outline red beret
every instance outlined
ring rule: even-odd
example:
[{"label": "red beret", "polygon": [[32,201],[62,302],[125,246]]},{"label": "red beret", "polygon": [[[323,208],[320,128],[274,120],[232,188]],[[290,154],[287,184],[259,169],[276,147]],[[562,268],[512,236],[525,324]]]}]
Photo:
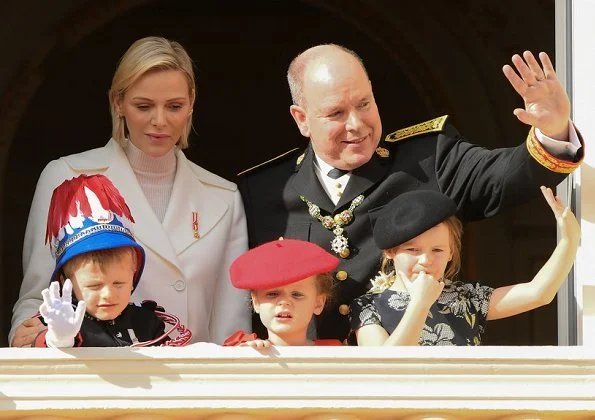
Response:
[{"label": "red beret", "polygon": [[274,288],[300,281],[314,275],[328,272],[335,269],[339,263],[339,259],[335,257],[316,244],[300,240],[282,239],[269,242],[252,249],[239,256],[230,266],[230,276],[233,286],[240,289],[259,290]]}]

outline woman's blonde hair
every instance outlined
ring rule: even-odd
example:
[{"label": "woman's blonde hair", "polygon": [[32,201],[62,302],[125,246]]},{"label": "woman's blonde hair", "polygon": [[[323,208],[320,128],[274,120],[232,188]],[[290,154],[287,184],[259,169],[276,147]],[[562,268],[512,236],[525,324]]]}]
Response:
[{"label": "woman's blonde hair", "polygon": [[[174,70],[179,71],[185,76],[188,83],[191,105],[193,104],[195,95],[195,85],[193,65],[192,61],[183,47],[177,42],[160,37],[147,37],[135,41],[128,49],[120,60],[112,80],[112,84],[109,93],[110,110],[112,119],[112,137],[122,145],[128,134],[125,119],[120,116],[116,107],[116,101],[122,99],[130,87],[141,77],[149,71]],[[176,144],[180,149],[188,148],[188,138],[192,125],[192,119],[190,115],[183,134]]]},{"label": "woman's blonde hair", "polygon": [[[445,270],[444,277],[446,279],[453,280],[460,270],[462,258],[461,257],[462,242],[463,226],[459,219],[455,216],[451,216],[443,222],[447,226],[449,233],[450,248],[452,253],[452,258],[448,263]],[[394,254],[398,246],[387,250],[384,250],[381,262],[380,277],[385,277],[388,279],[382,285],[386,284],[386,288],[390,287],[394,281],[393,275],[394,271],[393,261],[387,254]],[[379,279],[373,279],[377,281]]]}]

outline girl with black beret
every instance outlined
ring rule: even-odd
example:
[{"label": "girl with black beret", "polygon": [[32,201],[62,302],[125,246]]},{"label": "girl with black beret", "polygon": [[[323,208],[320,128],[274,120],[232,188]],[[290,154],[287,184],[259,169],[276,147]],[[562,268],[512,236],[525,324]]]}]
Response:
[{"label": "girl with black beret", "polygon": [[580,237],[580,227],[574,215],[550,189],[542,186],[541,190],[556,218],[560,232],[560,239],[550,258],[531,281],[493,289],[485,285],[453,281],[460,267],[462,225],[455,215],[457,208],[451,199],[435,191],[426,190],[407,192],[395,198],[381,210],[374,226],[374,239],[378,247],[384,250],[381,271],[372,281],[372,287],[369,292],[353,301],[350,308],[351,342],[366,346],[387,345],[479,345],[487,321],[516,315],[550,303],[563,283],[573,264]]}]

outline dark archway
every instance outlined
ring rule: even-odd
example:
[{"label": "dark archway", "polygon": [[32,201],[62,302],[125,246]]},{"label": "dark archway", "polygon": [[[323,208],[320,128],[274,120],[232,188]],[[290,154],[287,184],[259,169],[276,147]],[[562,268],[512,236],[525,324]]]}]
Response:
[{"label": "dark archway", "polygon": [[[385,0],[370,2],[261,0],[256,2],[134,1],[117,3],[74,1],[62,20],[56,17],[52,43],[47,44],[38,36],[37,65],[13,77],[3,95],[4,113],[0,114],[0,132],[9,133],[0,154],[4,166],[1,225],[3,242],[2,267],[3,310],[0,343],[4,342],[22,276],[20,265],[23,233],[37,177],[48,160],[105,144],[111,131],[106,93],[118,58],[134,40],[147,35],[160,35],[181,41],[196,62],[198,91],[195,112],[195,129],[187,155],[200,165],[233,180],[235,173],[298,145],[305,145],[288,114],[290,100],[285,81],[286,66],[296,53],[322,41],[342,44],[357,51],[366,62],[387,132],[449,112],[462,132],[477,143],[496,148],[519,143],[527,130],[514,120],[510,111],[520,104],[499,70],[513,53],[526,49],[547,51],[553,56],[553,2],[534,0],[521,5],[509,0],[490,6],[467,0],[449,2],[425,1],[407,4]],[[540,202],[528,207],[533,219],[527,221],[522,208],[467,229],[467,275],[495,285],[518,281],[533,270],[555,238],[554,226]],[[547,323],[535,321],[540,316],[528,315],[512,333],[504,320],[501,334],[494,327],[493,344],[555,344],[555,307],[547,312]],[[532,243],[520,247],[535,247],[535,263],[521,263],[511,251],[520,241],[514,233],[528,224]],[[480,239],[488,232],[496,232],[496,242]],[[543,332],[546,325],[552,332],[525,334],[526,328]],[[526,21],[527,11],[531,11],[531,21]]]}]

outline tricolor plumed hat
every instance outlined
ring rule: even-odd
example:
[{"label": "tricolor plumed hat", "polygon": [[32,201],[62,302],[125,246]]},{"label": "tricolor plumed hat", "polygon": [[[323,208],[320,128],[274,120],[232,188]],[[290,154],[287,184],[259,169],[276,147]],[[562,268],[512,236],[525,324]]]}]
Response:
[{"label": "tricolor plumed hat", "polygon": [[137,268],[133,282],[135,288],[143,271],[145,259],[144,249],[134,239],[132,228],[134,221],[129,208],[124,199],[117,189],[107,177],[99,175],[82,175],[63,182],[53,192],[49,208],[46,233],[46,243],[49,242],[52,255],[56,261],[56,265],[50,281],[58,280],[58,275],[63,265],[74,257],[87,252],[128,246],[132,246],[137,252]]},{"label": "tricolor plumed hat", "polygon": [[301,240],[287,239],[280,239],[263,244],[248,251],[238,257],[232,264],[230,268],[230,276],[233,286],[240,289],[257,290],[269,289],[286,285],[303,280],[311,276],[328,272],[335,269],[339,263],[339,259],[332,255],[316,244]]},{"label": "tricolor plumed hat", "polygon": [[389,249],[406,242],[412,239],[455,214],[457,210],[456,204],[450,198],[439,192],[431,190],[417,190],[404,193],[394,198],[380,210],[374,225],[373,234],[374,240],[379,249]]}]

